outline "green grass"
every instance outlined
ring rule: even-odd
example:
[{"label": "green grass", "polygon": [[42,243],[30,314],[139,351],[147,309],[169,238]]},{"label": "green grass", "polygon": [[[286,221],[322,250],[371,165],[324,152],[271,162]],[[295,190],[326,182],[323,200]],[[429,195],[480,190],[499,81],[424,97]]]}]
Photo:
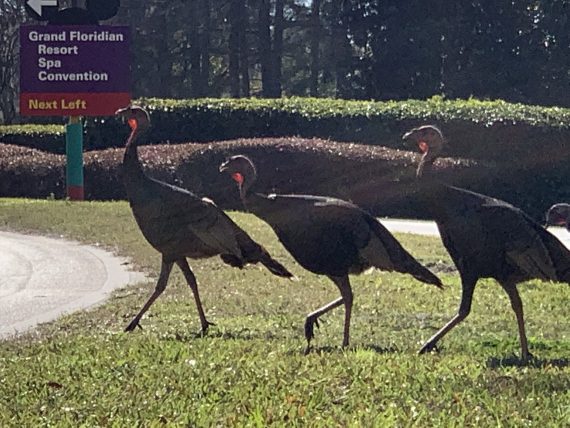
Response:
[{"label": "green grass", "polygon": [[[417,348],[456,312],[460,291],[458,277],[450,268],[451,262],[437,239],[399,234],[398,238],[416,257],[440,271],[447,288],[443,292],[402,275],[376,272],[352,278],[355,300],[350,349],[341,350],[343,310],[324,317],[311,354],[304,357],[303,323],[306,313],[338,296],[334,286],[325,278],[308,273],[295,264],[266,225],[249,215],[236,213],[231,216],[299,277],[299,283],[283,280],[256,266],[240,270],[224,266],[217,258],[190,262],[197,276],[208,318],[217,324],[206,337],[198,338],[199,323],[191,293],[176,269],[166,291],[142,321],[144,329],[128,334],[121,332],[151,292],[153,281],[119,290],[107,304],[43,325],[35,333],[0,343],[0,426],[324,426],[567,426],[570,421],[570,322],[568,316],[569,286],[536,282],[521,285],[531,349],[538,358],[537,363],[522,368],[515,357],[519,351],[515,319],[503,291],[491,281],[482,281],[477,288],[471,316],[442,341],[442,353],[417,357]],[[48,201],[0,200],[0,229],[19,230],[73,238],[100,245],[132,258],[134,264],[156,278],[160,258],[139,233],[126,203],[77,203]]]}]

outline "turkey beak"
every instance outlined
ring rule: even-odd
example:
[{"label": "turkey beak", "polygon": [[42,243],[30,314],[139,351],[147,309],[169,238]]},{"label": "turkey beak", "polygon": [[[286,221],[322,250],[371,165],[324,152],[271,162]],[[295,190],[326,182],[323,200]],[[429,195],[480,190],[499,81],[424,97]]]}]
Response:
[{"label": "turkey beak", "polygon": [[552,224],[550,220],[550,215],[547,215],[545,219],[545,224],[544,222],[543,226],[546,230],[549,226],[552,226]]},{"label": "turkey beak", "polygon": [[403,145],[406,149],[412,149],[414,143],[411,138],[413,133],[415,132],[415,129],[412,129],[404,134],[402,137]]},{"label": "turkey beak", "polygon": [[228,162],[223,162],[219,167],[219,172],[221,173],[225,172],[228,168]]},{"label": "turkey beak", "polygon": [[115,116],[117,116],[123,124],[126,123],[126,119],[128,108],[129,107],[125,107],[125,108],[118,109],[115,113]]},{"label": "turkey beak", "polygon": [[128,105],[127,107],[121,108],[117,110],[116,109],[115,115],[120,117],[123,119],[124,119],[129,109]]}]

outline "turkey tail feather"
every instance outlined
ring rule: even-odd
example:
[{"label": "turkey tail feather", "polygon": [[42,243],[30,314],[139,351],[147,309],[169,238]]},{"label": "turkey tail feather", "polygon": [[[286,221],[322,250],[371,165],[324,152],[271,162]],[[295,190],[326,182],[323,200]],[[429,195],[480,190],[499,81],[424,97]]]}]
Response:
[{"label": "turkey tail feather", "polygon": [[260,262],[270,271],[275,275],[288,278],[294,278],[294,275],[289,272],[285,267],[271,257],[265,248],[256,242],[242,230],[238,228],[236,235],[236,238],[244,257],[245,262],[254,264]]},{"label": "turkey tail feather", "polygon": [[402,246],[394,237],[379,221],[370,216],[369,223],[372,230],[383,243],[386,246],[395,270],[402,273],[408,273],[418,280],[422,282],[434,285],[441,289],[444,287],[440,279],[428,269],[421,264],[410,254]]},{"label": "turkey tail feather", "polygon": [[549,278],[555,281],[564,282],[568,283],[570,286],[570,250],[553,235],[539,226],[537,226],[543,243],[547,249],[552,260],[554,268],[556,271],[557,278]]},{"label": "turkey tail feather", "polygon": [[408,273],[418,280],[422,282],[434,285],[443,290],[443,284],[439,278],[429,270],[412,258],[404,262],[405,269],[405,273]]},{"label": "turkey tail feather", "polygon": [[278,276],[288,278],[292,278],[295,276],[289,272],[285,267],[271,257],[268,252],[263,249],[261,256],[259,260],[269,271]]}]

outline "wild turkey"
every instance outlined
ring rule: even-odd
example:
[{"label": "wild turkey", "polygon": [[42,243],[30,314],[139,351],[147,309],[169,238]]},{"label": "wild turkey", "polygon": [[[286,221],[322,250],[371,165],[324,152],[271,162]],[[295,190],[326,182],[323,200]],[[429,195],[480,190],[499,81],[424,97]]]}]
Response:
[{"label": "wild turkey", "polygon": [[423,155],[417,169],[417,177],[421,200],[429,214],[435,219],[443,241],[460,274],[462,286],[462,297],[458,313],[442,328],[422,346],[420,353],[432,350],[438,341],[455,326],[469,315],[475,285],[480,278],[494,278],[501,285],[508,295],[517,319],[522,358],[525,362],[531,358],[526,337],[522,302],[516,287],[518,283],[532,279],[539,279],[566,282],[570,281],[570,251],[553,236],[521,210],[503,201],[456,187],[445,185],[429,177],[432,164],[438,156],[445,142],[443,135],[436,126],[426,125],[407,132],[402,138],[416,143]]},{"label": "wild turkey", "polygon": [[564,203],[557,203],[549,208],[546,214],[546,222],[545,227],[552,226],[560,226],[565,227],[570,232],[570,204]]},{"label": "wild turkey", "polygon": [[160,274],[154,291],[146,303],[125,330],[132,331],[139,323],[142,316],[165,289],[174,262],[178,265],[193,293],[200,320],[202,333],[206,332],[210,323],[205,317],[198,291],[197,281],[185,258],[199,259],[220,255],[223,261],[232,266],[241,268],[248,263],[261,263],[276,275],[288,278],[293,276],[281,264],[274,260],[264,248],[255,242],[210,200],[198,197],[189,191],[148,177],[143,171],[137,152],[137,145],[140,135],[150,126],[150,120],[146,111],[140,107],[133,106],[117,110],[116,114],[127,119],[132,131],[127,141],[122,168],[123,179],[128,199],[137,223],[148,242],[163,255]]},{"label": "wild turkey", "polygon": [[341,297],[307,315],[305,325],[305,335],[307,342],[307,347],[305,352],[309,352],[311,340],[314,336],[314,326],[318,326],[318,317],[343,304],[345,308],[345,314],[343,346],[348,346],[353,294],[349,280],[349,273],[359,273],[371,267],[411,274],[418,280],[441,287],[441,283],[439,279],[414,259],[384,227],[373,217],[355,205],[335,198],[305,195],[247,194],[256,181],[256,170],[251,160],[245,156],[237,155],[232,157],[220,166],[220,172],[227,172],[238,184],[240,196],[245,207],[270,225],[282,243],[300,265],[311,272],[328,276],[340,290]]}]

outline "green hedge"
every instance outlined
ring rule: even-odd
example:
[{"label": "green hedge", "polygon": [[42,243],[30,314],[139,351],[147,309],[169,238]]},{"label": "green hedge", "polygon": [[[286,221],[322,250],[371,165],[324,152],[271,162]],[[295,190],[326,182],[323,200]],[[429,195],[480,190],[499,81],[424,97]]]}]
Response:
[{"label": "green hedge", "polygon": [[8,125],[0,126],[0,142],[7,144],[12,144],[41,150],[49,152],[58,153],[65,151],[65,145],[64,126],[60,125],[31,125]]},{"label": "green hedge", "polygon": [[[148,143],[208,142],[239,138],[293,136],[312,137],[402,148],[401,136],[409,127],[432,122],[441,126],[449,141],[446,154],[452,156],[488,159],[500,161],[507,159],[524,159],[538,153],[542,156],[556,156],[567,151],[570,140],[570,109],[513,104],[500,101],[460,100],[446,100],[436,97],[426,101],[374,102],[303,98],[263,99],[208,99],[186,100],[144,99],[137,101],[150,111],[153,123],[152,131],[147,137]],[[85,146],[87,150],[122,146],[127,134],[127,128],[114,117],[88,118],[86,122]],[[54,150],[54,141],[60,137],[52,129],[41,135],[22,133],[16,139],[16,132],[8,133],[9,127],[0,127],[0,141],[59,152],[63,150],[63,139],[58,150]]]}]

